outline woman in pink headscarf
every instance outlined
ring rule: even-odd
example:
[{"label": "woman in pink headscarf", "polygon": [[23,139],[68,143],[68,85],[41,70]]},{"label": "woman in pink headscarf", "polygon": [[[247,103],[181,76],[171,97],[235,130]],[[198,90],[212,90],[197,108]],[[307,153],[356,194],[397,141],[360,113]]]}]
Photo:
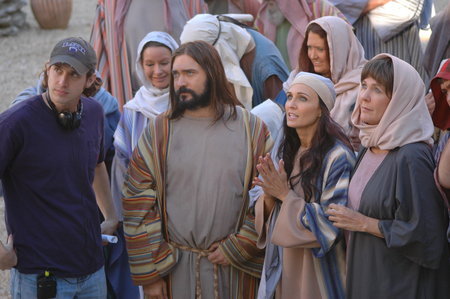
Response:
[{"label": "woman in pink headscarf", "polygon": [[[297,73],[301,71],[316,73],[328,78],[333,82],[337,94],[335,106],[331,111],[331,116],[344,130],[347,135],[351,132],[349,124],[351,113],[351,108],[354,104],[356,100],[359,86],[361,70],[367,61],[364,59],[364,49],[354,34],[350,25],[340,18],[331,16],[322,17],[310,22],[306,30],[306,37],[299,52],[299,59],[298,68],[291,72],[289,78],[283,86],[285,90]],[[282,104],[285,102],[281,94],[277,98],[278,103]]]},{"label": "woman in pink headscarf", "polygon": [[442,199],[433,179],[434,162],[431,149],[433,128],[433,124],[424,99],[425,87],[418,73],[412,66],[396,57],[386,54],[380,54],[367,63],[361,74],[361,88],[352,117],[353,124],[360,129],[360,138],[363,146],[349,185],[348,207],[331,204],[327,212],[336,227],[349,231],[347,259],[347,298],[450,298],[449,282],[450,278],[449,254],[445,231],[447,227],[448,220]]},{"label": "woman in pink headscarf", "polygon": [[305,30],[309,22],[318,18],[325,16],[336,16],[345,20],[345,16],[332,4],[325,0],[264,0],[260,8],[256,22],[259,31],[276,44],[282,55],[287,65],[293,70],[297,67],[299,51],[305,37]]}]

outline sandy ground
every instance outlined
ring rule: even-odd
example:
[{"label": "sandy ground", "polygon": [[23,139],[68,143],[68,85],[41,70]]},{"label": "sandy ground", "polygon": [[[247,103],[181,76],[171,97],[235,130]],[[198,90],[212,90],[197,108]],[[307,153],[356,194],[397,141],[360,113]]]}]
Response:
[{"label": "sandy ground", "polygon": [[[20,32],[17,36],[4,38],[0,37],[0,84],[1,88],[0,103],[0,112],[6,110],[11,102],[20,91],[29,86],[34,85],[45,63],[49,59],[49,55],[56,42],[66,37],[73,36],[78,36],[89,40],[93,20],[97,1],[93,0],[73,0],[73,4],[72,15],[67,29],[61,30],[41,30],[35,20],[30,8],[29,4],[22,9],[27,15],[28,28]],[[9,271],[0,271],[0,298],[9,298]],[[6,231],[4,223],[4,208],[3,199],[0,197],[0,241],[6,242]]]}]

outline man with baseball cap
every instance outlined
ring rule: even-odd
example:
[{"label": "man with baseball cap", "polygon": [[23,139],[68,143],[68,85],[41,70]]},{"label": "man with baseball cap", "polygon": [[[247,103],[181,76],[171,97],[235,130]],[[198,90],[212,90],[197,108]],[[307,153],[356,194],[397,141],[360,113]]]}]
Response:
[{"label": "man with baseball cap", "polygon": [[[3,184],[7,227],[9,237],[6,245],[0,244],[0,269],[11,269],[11,298],[106,298],[106,285],[103,264],[101,233],[112,234],[117,227],[117,216],[111,200],[107,173],[104,162],[103,135],[103,112],[99,103],[92,99],[82,96],[95,80],[96,55],[91,46],[81,38],[67,38],[57,43],[52,51],[44,72],[44,84],[47,91],[15,105],[0,115],[0,178]],[[100,224],[98,206],[106,220]]]}]

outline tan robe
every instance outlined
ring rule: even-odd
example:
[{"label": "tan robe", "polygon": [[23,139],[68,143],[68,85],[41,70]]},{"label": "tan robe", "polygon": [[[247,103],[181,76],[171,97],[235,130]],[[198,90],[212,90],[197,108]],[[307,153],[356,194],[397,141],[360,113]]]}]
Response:
[{"label": "tan robe", "polygon": [[[270,218],[264,219],[264,205],[263,196],[258,199],[255,210],[256,217],[255,221],[256,229],[259,235],[258,246],[265,246],[267,242],[271,242],[279,246],[283,247],[283,259],[281,279],[276,290],[276,298],[321,299],[320,287],[315,268],[313,254],[310,248],[315,248],[320,247],[313,233],[306,229],[300,221],[299,215],[304,210],[305,202],[303,198],[303,191],[300,184],[297,184],[294,191],[290,191],[286,199],[283,203],[274,228],[272,240],[267,240],[266,236]],[[298,163],[292,173],[299,173]]]},{"label": "tan robe", "polygon": [[[190,118],[185,116],[178,120],[173,122],[168,151],[166,196],[169,234],[171,240],[179,244],[193,248],[206,250],[215,242],[222,240],[234,232],[242,206],[242,198],[247,152],[247,144],[242,112],[238,108],[238,120],[228,122],[225,126],[222,120],[211,126],[211,119]],[[197,254],[186,250],[179,250],[181,256],[171,275],[173,298],[195,298],[196,275],[195,266]],[[205,256],[201,261],[201,286],[203,298],[214,298],[213,287],[213,266]],[[230,266],[219,266],[219,296],[224,299],[231,298],[235,285],[229,282]]]}]

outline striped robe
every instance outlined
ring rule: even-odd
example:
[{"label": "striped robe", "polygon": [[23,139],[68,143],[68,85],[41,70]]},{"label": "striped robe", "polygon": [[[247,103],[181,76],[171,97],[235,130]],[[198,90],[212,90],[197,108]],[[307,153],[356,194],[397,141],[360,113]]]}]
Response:
[{"label": "striped robe", "polygon": [[[144,131],[133,154],[127,174],[123,192],[124,226],[132,278],[136,284],[145,285],[167,276],[170,291],[171,280],[170,273],[177,263],[178,253],[176,248],[170,244],[167,223],[167,215],[165,197],[165,181],[166,161],[171,125],[165,112],[149,122],[149,126]],[[245,173],[242,210],[234,233],[230,234],[220,245],[221,252],[225,255],[231,264],[230,279],[230,289],[237,290],[230,298],[255,298],[263,261],[263,252],[256,247],[257,234],[255,233],[253,210],[248,207],[248,192],[253,178],[256,174],[256,166],[258,157],[265,154],[270,148],[272,144],[267,128],[262,121],[242,108],[236,107],[242,110],[248,143],[247,163]]]},{"label": "striped robe", "polygon": [[[258,242],[259,246],[267,245],[262,284],[259,291],[259,298],[272,298],[276,287],[277,291],[276,298],[316,298],[311,294],[315,294],[322,298],[345,298],[345,246],[342,231],[333,226],[325,213],[330,203],[346,205],[348,197],[348,188],[351,172],[355,163],[355,158],[353,152],[337,141],[331,150],[327,153],[316,184],[318,191],[311,202],[305,203],[300,184],[295,185],[296,190],[291,190],[282,205],[274,210],[269,218],[264,224],[262,218],[264,213],[262,209],[263,205],[261,197],[256,206],[257,230],[260,235]],[[293,263],[304,265],[301,269],[290,267]],[[318,290],[312,288],[313,284],[318,286]]]}]

